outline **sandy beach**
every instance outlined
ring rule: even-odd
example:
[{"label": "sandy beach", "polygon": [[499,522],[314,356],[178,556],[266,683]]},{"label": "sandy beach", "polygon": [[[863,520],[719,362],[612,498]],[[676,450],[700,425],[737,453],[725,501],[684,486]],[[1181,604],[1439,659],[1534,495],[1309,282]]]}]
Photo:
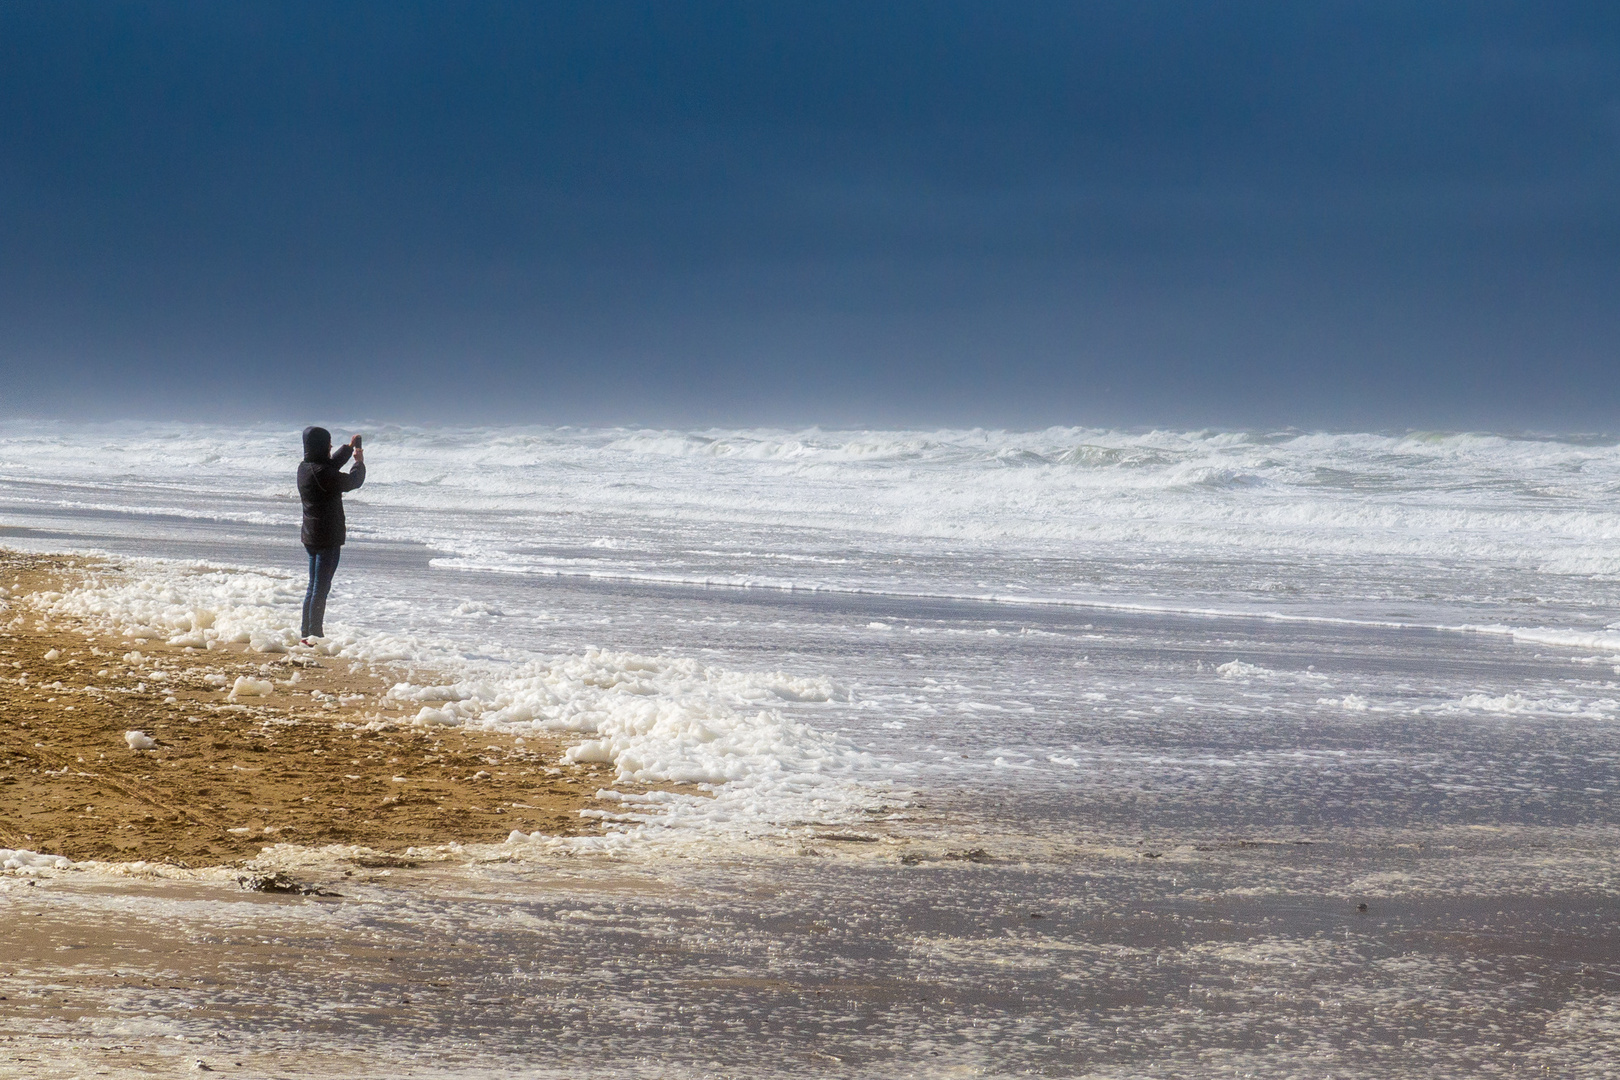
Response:
[{"label": "sandy beach", "polygon": [[121,635],[85,620],[45,619],[29,603],[35,595],[58,593],[88,574],[117,575],[116,564],[80,558],[28,555],[0,549],[0,577],[11,602],[0,642],[0,773],[0,846],[81,860],[165,862],[187,868],[231,863],[250,857],[267,844],[351,845],[391,854],[416,846],[500,841],[513,830],[566,836],[593,827],[579,815],[610,775],[602,766],[562,763],[560,741],[407,722],[419,704],[389,700],[390,672],[301,650],[297,655],[250,653],[245,645],[206,650]]}]

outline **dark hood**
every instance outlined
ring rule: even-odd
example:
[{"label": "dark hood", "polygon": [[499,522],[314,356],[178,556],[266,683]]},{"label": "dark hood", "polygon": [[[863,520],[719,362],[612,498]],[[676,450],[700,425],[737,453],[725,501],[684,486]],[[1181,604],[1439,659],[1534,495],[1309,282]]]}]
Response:
[{"label": "dark hood", "polygon": [[305,462],[327,462],[331,456],[331,434],[327,429],[316,426],[305,427],[302,434]]}]

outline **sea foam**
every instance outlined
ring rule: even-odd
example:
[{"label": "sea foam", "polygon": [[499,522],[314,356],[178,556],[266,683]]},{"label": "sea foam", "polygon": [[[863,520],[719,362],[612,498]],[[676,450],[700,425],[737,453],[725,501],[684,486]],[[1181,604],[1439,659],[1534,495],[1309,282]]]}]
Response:
[{"label": "sea foam", "polygon": [[[760,833],[779,830],[785,822],[843,821],[878,800],[872,759],[847,740],[783,716],[774,705],[848,701],[849,692],[825,677],[731,670],[685,657],[593,650],[577,655],[502,662],[469,659],[453,643],[421,635],[338,631],[312,651],[347,660],[432,671],[451,680],[396,682],[384,701],[419,708],[400,717],[404,723],[477,727],[521,735],[551,731],[571,737],[564,761],[608,764],[624,784],[690,784],[695,794],[616,798],[616,810],[595,814],[622,831],[645,837],[650,830]],[[304,649],[295,638],[297,583],[283,574],[195,562],[138,559],[93,571],[82,584],[32,599],[46,617],[82,619],[126,637],[206,650],[237,644],[267,654]],[[268,694],[273,684],[241,675],[230,689],[230,700]],[[143,733],[131,732],[130,746],[149,744]],[[137,651],[125,660],[143,662]]]}]

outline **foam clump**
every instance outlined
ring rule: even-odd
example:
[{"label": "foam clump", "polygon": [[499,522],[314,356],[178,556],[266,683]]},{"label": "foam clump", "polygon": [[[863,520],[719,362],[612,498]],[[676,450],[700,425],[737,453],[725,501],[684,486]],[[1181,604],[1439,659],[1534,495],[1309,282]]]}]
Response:
[{"label": "foam clump", "polygon": [[124,738],[130,750],[150,750],[155,748],[157,744],[155,740],[145,733],[138,730],[125,731]]},{"label": "foam clump", "polygon": [[266,696],[271,694],[275,688],[270,680],[257,679],[244,675],[236,678],[229,695],[231,699],[254,696]]},{"label": "foam clump", "polygon": [[[131,559],[122,573],[100,578],[90,587],[73,589],[64,594],[40,594],[34,601],[47,614],[81,619],[121,629],[128,637],[160,639],[173,646],[204,650],[230,643],[246,644],[254,651],[268,653],[286,652],[297,640],[295,625],[302,589],[287,575],[227,569],[200,562],[173,562],[151,559]],[[142,656],[136,651],[124,655],[125,663],[141,663]]]},{"label": "foam clump", "polygon": [[1270,676],[1276,674],[1271,669],[1237,660],[1232,660],[1216,667],[1217,674],[1226,678],[1250,678]]},{"label": "foam clump", "polygon": [[63,856],[41,854],[25,849],[16,849],[0,848],[0,870],[16,870],[61,869],[72,865],[72,861]]},{"label": "foam clump", "polygon": [[566,763],[611,765],[618,781],[638,784],[676,782],[696,785],[707,794],[661,793],[649,799],[601,795],[620,809],[581,812],[619,830],[670,829],[730,832],[794,820],[832,820],[866,806],[874,793],[856,777],[870,767],[869,757],[844,739],[785,717],[772,703],[844,701],[849,693],[827,679],[795,677],[781,672],[739,672],[708,666],[690,658],[593,651],[581,655],[482,670],[454,683],[430,685],[397,684],[387,695],[396,701],[423,704],[414,721],[423,724],[460,723],[519,735],[544,731],[576,734],[584,738],[562,755]]},{"label": "foam clump", "polygon": [[[204,562],[133,558],[122,563],[116,573],[97,576],[67,593],[37,593],[30,601],[43,614],[82,620],[136,640],[159,639],[174,647],[212,651],[231,644],[244,645],[252,652],[281,655],[302,648],[298,632],[304,583],[287,574],[260,570],[224,567]],[[442,650],[411,637],[370,632],[363,641],[351,634],[334,633],[308,649],[315,654],[375,661],[440,661]],[[125,663],[139,664],[146,660],[138,651],[125,654]]]},{"label": "foam clump", "polygon": [[417,718],[422,723],[475,722],[502,729],[565,731],[595,736],[568,750],[564,758],[570,762],[613,764],[621,780],[641,782],[675,781],[718,785],[781,772],[785,768],[813,778],[855,753],[849,744],[787,720],[774,710],[747,708],[772,701],[827,701],[848,695],[828,680],[799,678],[780,673],[741,673],[705,666],[691,659],[595,651],[583,655],[528,665],[493,677],[432,686],[395,685],[388,696],[403,702],[438,702],[423,707]]}]

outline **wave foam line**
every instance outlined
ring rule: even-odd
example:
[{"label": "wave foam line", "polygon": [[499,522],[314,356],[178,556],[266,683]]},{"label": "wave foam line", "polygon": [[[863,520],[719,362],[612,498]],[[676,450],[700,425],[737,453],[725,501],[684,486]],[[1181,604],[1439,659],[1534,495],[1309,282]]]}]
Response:
[{"label": "wave foam line", "polygon": [[1015,607],[1060,608],[1183,617],[1246,620],[1393,630],[1496,635],[1531,643],[1620,653],[1620,628],[1595,631],[1542,627],[1517,627],[1499,624],[1450,624],[1356,618],[1259,609],[1206,607],[1084,598],[883,589],[816,582],[811,583],[764,578],[733,578],[664,574],[631,571],[577,570],[553,567],[522,567],[448,558],[430,560],[434,568],[552,578],[627,582],[696,588],[757,589],[793,593],[834,594],[882,598],[988,604]]}]

